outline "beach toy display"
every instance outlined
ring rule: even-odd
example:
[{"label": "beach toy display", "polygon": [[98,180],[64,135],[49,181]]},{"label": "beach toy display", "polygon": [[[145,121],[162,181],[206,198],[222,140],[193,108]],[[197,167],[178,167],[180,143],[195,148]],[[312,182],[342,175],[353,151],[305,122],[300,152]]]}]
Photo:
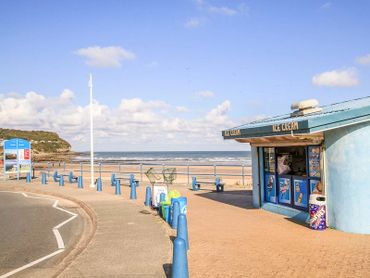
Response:
[{"label": "beach toy display", "polygon": [[309,202],[310,226],[313,230],[325,230],[326,228],[326,200],[325,196],[318,194],[312,194],[311,193]]}]

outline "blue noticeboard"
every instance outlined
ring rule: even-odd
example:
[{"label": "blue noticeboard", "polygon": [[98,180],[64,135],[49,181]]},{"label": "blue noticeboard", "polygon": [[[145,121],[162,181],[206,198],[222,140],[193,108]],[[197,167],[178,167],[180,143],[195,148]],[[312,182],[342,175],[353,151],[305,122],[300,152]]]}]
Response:
[{"label": "blue noticeboard", "polygon": [[4,141],[4,177],[12,175],[16,175],[19,180],[20,175],[23,174],[31,173],[32,168],[31,149],[31,143],[26,140],[18,138],[7,140]]}]

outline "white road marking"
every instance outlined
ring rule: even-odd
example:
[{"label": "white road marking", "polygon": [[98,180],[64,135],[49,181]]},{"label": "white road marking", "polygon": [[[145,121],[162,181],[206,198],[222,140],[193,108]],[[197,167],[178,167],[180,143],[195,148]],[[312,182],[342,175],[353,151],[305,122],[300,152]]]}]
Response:
[{"label": "white road marking", "polygon": [[0,277],[1,278],[5,278],[17,273],[32,266],[50,258],[64,251],[64,249],[58,249],[58,250],[50,254],[32,262],[23,266],[19,268],[9,272],[1,276]]},{"label": "white road marking", "polygon": [[26,193],[22,192],[4,191],[0,191],[0,193],[9,193],[22,194],[24,197],[29,198],[38,199],[42,199],[54,201],[52,207],[59,210],[69,214],[72,215],[71,217],[57,225],[52,230],[56,239],[58,247],[58,250],[52,253],[34,261],[14,270],[11,271],[0,276],[0,278],[5,278],[10,276],[21,271],[50,258],[64,251],[65,247],[64,242],[58,229],[72,220],[78,216],[78,214],[74,213],[62,208],[58,207],[58,204],[59,200],[49,198],[40,196],[32,196]]}]

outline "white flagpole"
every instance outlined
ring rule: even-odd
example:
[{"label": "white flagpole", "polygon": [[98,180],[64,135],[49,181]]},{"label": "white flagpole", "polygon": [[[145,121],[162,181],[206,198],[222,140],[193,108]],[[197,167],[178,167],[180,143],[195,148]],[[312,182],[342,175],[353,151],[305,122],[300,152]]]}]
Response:
[{"label": "white flagpole", "polygon": [[94,174],[94,158],[93,131],[93,96],[92,89],[93,85],[92,82],[92,76],[90,73],[90,76],[88,86],[90,90],[90,158],[91,178],[91,182],[90,187],[94,188],[95,187]]}]

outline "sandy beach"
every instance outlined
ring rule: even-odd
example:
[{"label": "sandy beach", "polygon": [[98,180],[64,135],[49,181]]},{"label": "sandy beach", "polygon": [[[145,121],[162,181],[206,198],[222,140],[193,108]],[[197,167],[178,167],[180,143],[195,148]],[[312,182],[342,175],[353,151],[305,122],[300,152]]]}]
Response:
[{"label": "sandy beach", "polygon": [[[163,168],[176,168],[176,178],[173,183],[180,186],[184,186],[191,185],[192,177],[196,177],[198,181],[214,182],[215,176],[220,177],[227,187],[250,189],[252,188],[251,173],[251,167],[243,166],[245,167],[237,166],[217,165],[216,170],[214,165],[199,164],[169,166],[140,164],[136,165],[124,164],[118,164],[114,165],[110,164],[102,164],[101,167],[97,163],[94,168],[95,178],[97,178],[101,176],[103,183],[110,183],[112,173],[122,177],[128,177],[129,174],[134,174],[136,179],[140,181],[141,184],[148,185],[151,183],[145,174],[151,167],[155,174],[159,179],[155,181],[159,184],[163,183]],[[71,170],[76,176],[80,175],[81,167],[80,163],[65,163],[52,162],[49,164],[45,162],[35,164],[35,176],[41,176],[40,172],[49,170],[52,176],[55,170],[59,173],[69,174]],[[82,165],[82,174],[85,180],[90,180],[90,166],[87,162]],[[211,184],[205,184],[201,187],[211,188],[210,189],[215,187]],[[244,185],[242,174],[244,171]]]}]

